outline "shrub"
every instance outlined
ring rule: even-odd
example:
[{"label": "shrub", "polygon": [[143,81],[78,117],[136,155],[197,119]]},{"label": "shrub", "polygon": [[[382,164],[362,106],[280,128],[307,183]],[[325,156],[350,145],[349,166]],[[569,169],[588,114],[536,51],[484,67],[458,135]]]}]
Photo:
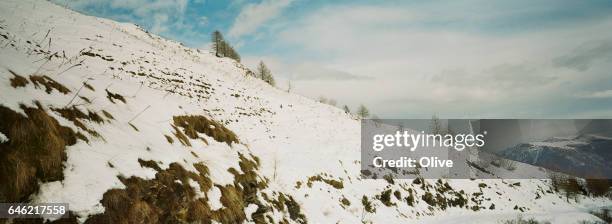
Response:
[{"label": "shrub", "polygon": [[368,199],[365,195],[363,195],[362,200],[362,204],[364,207],[365,211],[371,213],[375,213],[376,211],[376,210]]},{"label": "shrub", "polygon": [[382,192],[381,193],[379,197],[379,199],[384,205],[388,207],[392,206],[396,205],[395,204],[391,202],[391,195],[392,191],[393,190],[389,189]]}]

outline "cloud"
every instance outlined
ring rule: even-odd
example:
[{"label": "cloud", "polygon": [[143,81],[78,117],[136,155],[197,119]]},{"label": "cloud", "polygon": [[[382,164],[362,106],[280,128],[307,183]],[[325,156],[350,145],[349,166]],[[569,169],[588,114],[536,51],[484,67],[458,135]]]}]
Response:
[{"label": "cloud", "polygon": [[[342,81],[321,79],[317,76],[292,83],[297,87],[296,91],[314,98],[322,95],[337,99],[341,103],[357,105],[361,102],[370,106],[374,112],[382,116],[404,117],[419,114],[489,115],[495,117],[511,115],[558,113],[575,113],[566,107],[588,110],[592,105],[576,108],[573,93],[605,83],[612,83],[609,73],[612,67],[609,63],[594,63],[607,56],[605,45],[594,45],[574,54],[587,58],[581,62],[594,67],[587,71],[571,71],[561,68],[557,60],[583,44],[602,39],[612,39],[612,19],[608,17],[595,20],[584,20],[548,25],[538,19],[538,29],[521,29],[513,28],[503,32],[497,30],[491,31],[485,24],[483,28],[474,28],[467,25],[493,23],[509,26],[513,23],[512,19],[522,15],[521,7],[507,7],[489,11],[476,9],[468,11],[479,16],[468,16],[465,22],[452,23],[450,18],[461,17],[461,11],[454,7],[439,7],[432,5],[414,5],[408,6],[380,5],[339,5],[323,7],[302,17],[283,27],[272,43],[282,52],[276,57],[283,58],[287,67],[281,69],[290,74],[301,61],[309,61],[310,67],[331,68],[356,76],[373,77],[370,81],[354,80]],[[539,15],[538,10],[548,10],[545,6],[527,10],[531,14]],[[580,61],[576,57],[566,61]]]},{"label": "cloud", "polygon": [[585,43],[578,47],[574,49],[568,54],[554,59],[553,62],[556,66],[565,67],[579,71],[583,71],[587,70],[591,67],[593,63],[600,61],[608,61],[612,60],[612,41],[607,40],[605,41],[592,41]]},{"label": "cloud", "polygon": [[490,67],[474,73],[469,73],[464,70],[445,70],[438,74],[433,75],[431,81],[443,84],[458,87],[456,86],[468,87],[473,86],[476,84],[483,89],[496,90],[522,90],[528,88],[539,87],[544,85],[551,84],[558,80],[558,77],[554,74],[547,74],[542,70],[540,65],[524,63],[522,64],[503,64]]},{"label": "cloud", "polygon": [[188,6],[188,0],[113,0],[109,1],[95,0],[74,1],[62,0],[54,0],[57,4],[69,7],[73,9],[95,15],[113,19],[135,23],[143,26],[157,34],[173,37],[178,33],[188,34],[192,34],[185,13]]},{"label": "cloud", "polygon": [[261,26],[268,21],[279,15],[283,9],[287,7],[293,0],[264,0],[260,3],[256,4],[249,4],[244,6],[239,14],[236,18],[233,24],[230,28],[228,33],[230,37],[238,38],[244,35],[250,34],[254,32]]},{"label": "cloud", "polygon": [[605,90],[599,91],[583,94],[579,94],[578,97],[581,98],[612,98],[612,89],[608,90]]},{"label": "cloud", "polygon": [[350,73],[334,69],[326,68],[314,63],[301,63],[291,66],[291,71],[284,71],[289,73],[287,78],[291,80],[358,80],[371,79],[371,77],[362,76],[354,75]]}]

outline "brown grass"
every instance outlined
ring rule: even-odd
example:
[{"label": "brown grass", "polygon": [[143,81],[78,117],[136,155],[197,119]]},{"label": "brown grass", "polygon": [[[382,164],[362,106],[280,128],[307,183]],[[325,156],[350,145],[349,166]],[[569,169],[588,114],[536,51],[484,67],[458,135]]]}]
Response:
[{"label": "brown grass", "polygon": [[8,71],[14,76],[14,77],[10,79],[10,84],[13,88],[24,87],[29,83],[27,79],[22,76],[18,75],[13,71],[9,69]]},{"label": "brown grass", "polygon": [[43,107],[37,102],[37,107],[33,108],[21,105],[21,109],[26,113],[28,118],[10,109],[0,105],[0,131],[8,135],[10,142],[6,144],[0,144],[0,184],[0,202],[23,202],[28,200],[29,196],[38,190],[38,183],[63,180],[63,163],[66,159],[65,147],[77,143],[77,134],[69,128],[61,125],[45,111]]},{"label": "brown grass", "polygon": [[224,142],[231,146],[232,142],[239,143],[237,136],[230,130],[226,128],[221,124],[217,122],[200,115],[184,115],[180,116],[173,116],[174,125],[183,128],[184,134],[193,139],[199,138],[198,133],[202,133],[207,135],[219,142]]},{"label": "brown grass", "polygon": [[[258,164],[254,156],[247,156],[240,154],[240,171],[233,169],[227,170],[235,176],[233,184],[223,185],[214,185],[210,179],[208,167],[201,163],[194,164],[195,172],[186,170],[177,163],[173,163],[165,170],[159,168],[158,163],[153,161],[137,160],[142,166],[157,170],[156,178],[147,180],[137,177],[119,177],[120,181],[125,185],[125,189],[113,189],[106,192],[101,202],[105,209],[104,213],[95,215],[89,218],[85,223],[208,223],[214,221],[222,223],[242,223],[248,218],[243,209],[252,204],[256,205],[258,208],[251,218],[257,223],[272,223],[271,213],[273,209],[258,200],[257,194],[267,187],[267,183],[257,175]],[[188,184],[191,179],[199,184],[200,192],[207,192],[213,187],[217,187],[221,192],[220,202],[224,206],[218,210],[212,210],[209,205],[209,198],[196,198],[196,191]],[[305,223],[306,218],[300,211],[300,206],[291,196],[281,193],[283,209],[287,211],[290,217],[297,222]]]},{"label": "brown grass", "polygon": [[56,90],[61,93],[66,94],[70,93],[71,92],[68,88],[56,81],[45,75],[41,76],[36,75],[32,75],[30,76],[30,80],[36,87],[37,88],[41,86],[41,85],[45,87],[45,91],[49,94],[54,90]]},{"label": "brown grass", "polygon": [[66,119],[72,122],[76,126],[90,134],[92,136],[97,137],[101,136],[96,131],[86,126],[83,122],[83,120],[88,120],[97,123],[103,123],[104,121],[100,115],[95,112],[88,110],[87,114],[79,109],[75,106],[70,107],[60,108],[50,108],[59,114]]},{"label": "brown grass", "polygon": [[175,135],[175,136],[179,141],[179,142],[185,146],[191,146],[189,139],[183,134],[183,132],[174,125],[172,125],[172,126],[175,131],[173,134]]},{"label": "brown grass", "polygon": [[136,131],[139,132],[139,130],[136,126],[131,123],[127,123]]},{"label": "brown grass", "polygon": [[165,135],[164,136],[169,143],[172,144],[173,144],[174,141],[171,136]]},{"label": "brown grass", "polygon": [[95,91],[94,87],[89,84],[86,82],[83,83],[83,84],[85,88],[86,88],[92,91]]},{"label": "brown grass", "polygon": [[156,162],[152,160],[146,160],[146,161],[139,158],[138,161],[141,166],[141,167],[145,167],[153,169],[159,172],[161,169],[157,163],[158,162]]},{"label": "brown grass", "polygon": [[213,186],[208,176],[208,168],[202,164],[194,164],[199,173],[191,172],[186,170],[176,163],[170,164],[169,168],[165,170],[160,169],[156,162],[150,161],[139,160],[139,163],[143,166],[152,168],[158,171],[155,178],[150,180],[146,180],[136,177],[125,178],[120,177],[121,182],[126,185],[126,189],[111,189],[105,193],[101,202],[105,209],[104,213],[95,215],[86,221],[86,223],[182,223],[191,222],[210,223],[214,216],[206,200],[204,199],[195,199],[196,194],[194,190],[188,183],[190,179],[199,183],[201,192],[206,192]]},{"label": "brown grass", "polygon": [[318,176],[312,176],[308,178],[307,185],[308,187],[312,187],[313,182],[317,181],[326,183],[327,184],[337,189],[343,189],[343,184],[342,180],[337,180],[329,178],[325,178],[320,175],[316,175]]},{"label": "brown grass", "polygon": [[113,114],[111,114],[105,110],[102,110],[103,115],[109,119],[114,120],[114,117],[111,115]]},{"label": "brown grass", "polygon": [[126,103],[126,101],[124,97],[122,95],[115,93],[110,92],[107,88],[106,90],[107,94],[107,98],[113,103],[115,103],[114,99],[115,100],[118,100],[124,103]]},{"label": "brown grass", "polygon": [[90,104],[93,102],[88,98],[83,96],[79,96],[79,98],[80,98],[86,102],[86,103]]}]

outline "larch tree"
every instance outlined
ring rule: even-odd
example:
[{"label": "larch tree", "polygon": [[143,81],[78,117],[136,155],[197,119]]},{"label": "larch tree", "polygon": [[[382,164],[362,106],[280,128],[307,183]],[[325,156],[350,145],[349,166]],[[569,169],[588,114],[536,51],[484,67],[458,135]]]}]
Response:
[{"label": "larch tree", "polygon": [[225,44],[226,44],[220,31],[216,30],[212,33],[212,40],[211,40],[213,44],[213,49],[217,57],[223,57],[222,53],[224,49],[223,49]]},{"label": "larch tree", "polygon": [[357,115],[359,115],[362,119],[365,118],[369,117],[370,115],[370,113],[368,109],[362,104],[363,105],[360,105],[357,111]]},{"label": "larch tree", "polygon": [[219,57],[228,57],[240,62],[240,56],[237,52],[223,37],[223,36],[220,31],[216,30],[212,33],[211,39],[213,50],[216,56]]},{"label": "larch tree", "polygon": [[260,61],[260,62],[257,68],[256,76],[262,80],[273,86],[275,86],[275,81],[269,68],[265,65],[263,61]]}]

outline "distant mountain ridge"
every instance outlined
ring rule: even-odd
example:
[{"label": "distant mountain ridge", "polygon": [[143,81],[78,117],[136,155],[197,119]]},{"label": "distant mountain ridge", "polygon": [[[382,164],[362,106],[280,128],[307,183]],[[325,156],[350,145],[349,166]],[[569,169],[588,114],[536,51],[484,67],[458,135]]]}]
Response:
[{"label": "distant mountain ridge", "polygon": [[600,178],[605,178],[612,179],[612,138],[595,135],[590,135],[582,134],[577,136],[567,138],[553,137],[540,142],[522,143],[506,149],[498,153],[502,157],[513,160],[557,171],[581,177]]}]

